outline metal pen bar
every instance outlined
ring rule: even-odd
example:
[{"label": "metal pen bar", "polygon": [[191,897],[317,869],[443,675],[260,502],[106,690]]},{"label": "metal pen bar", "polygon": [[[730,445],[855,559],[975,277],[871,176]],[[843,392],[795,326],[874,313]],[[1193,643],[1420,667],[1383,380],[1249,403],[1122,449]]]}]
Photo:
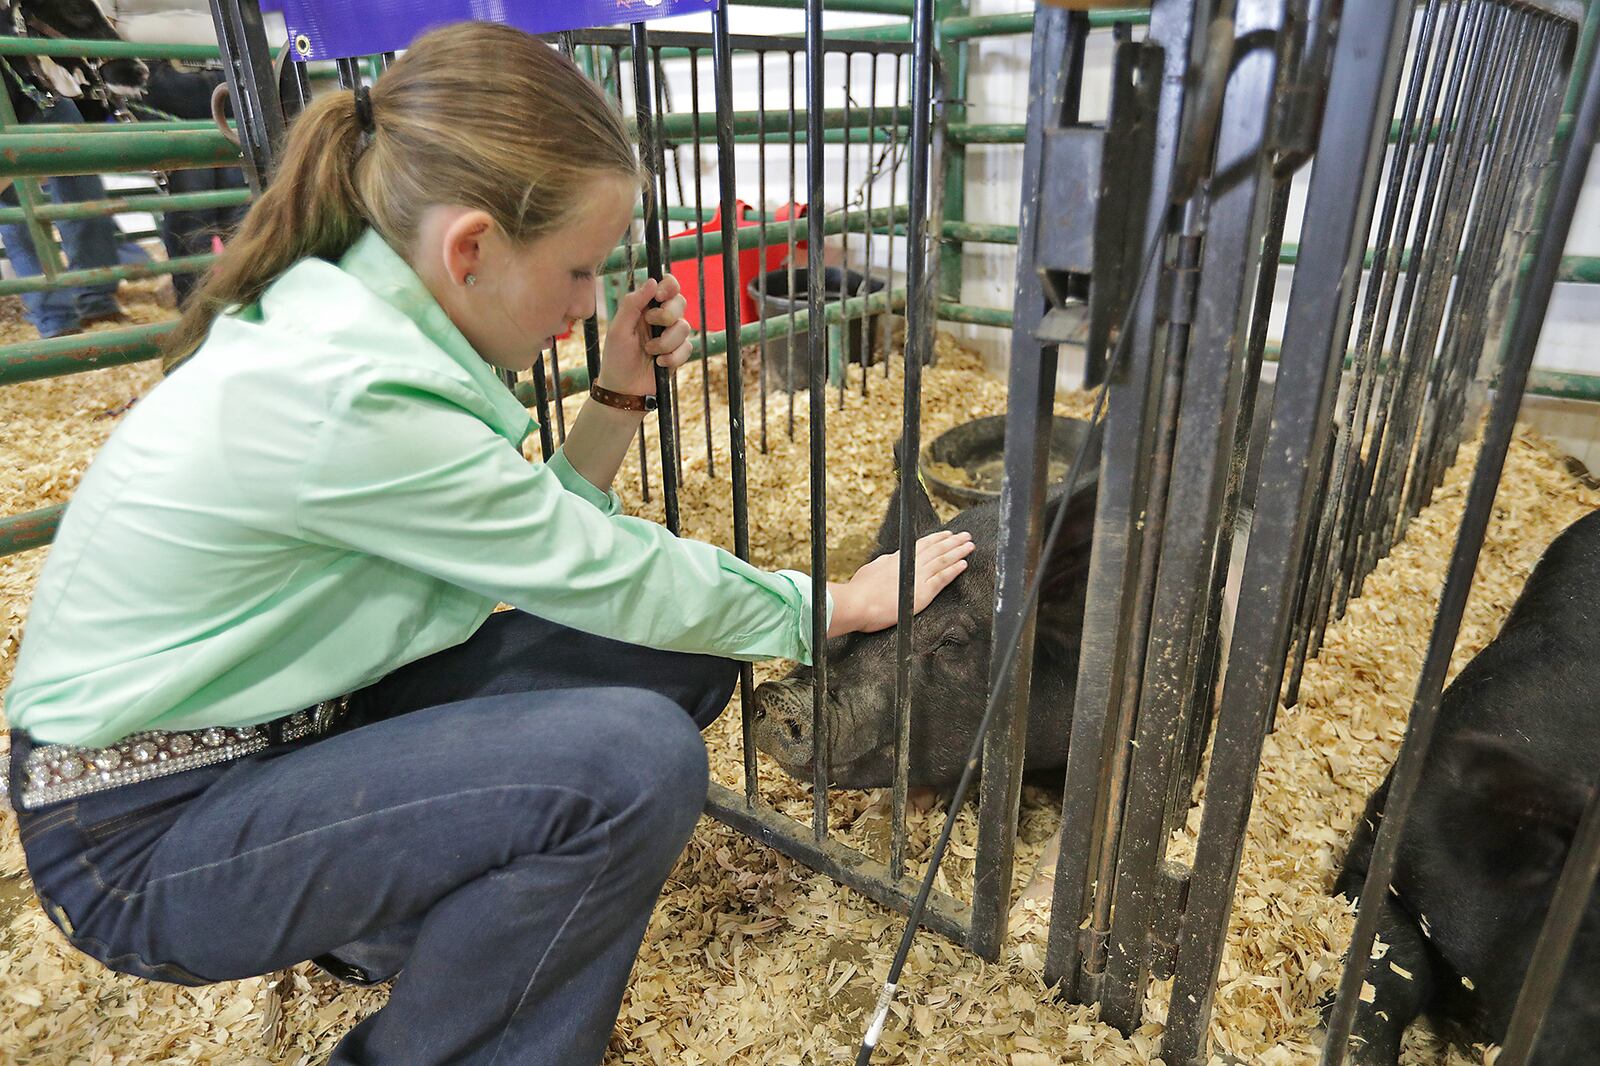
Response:
[{"label": "metal pen bar", "polygon": [[[641,422],[638,440],[638,466],[640,485],[641,501],[647,503],[651,501],[651,495],[648,466],[647,433],[647,422]],[[622,74],[621,49],[613,44],[609,50],[611,65],[605,79],[620,110],[624,109],[624,100],[621,82]],[[635,278],[637,270],[635,244],[632,232],[634,223],[630,220],[624,252],[627,267],[625,285],[626,291],[631,292],[635,289]],[[611,319],[615,317],[614,305],[611,309]],[[641,158],[645,158],[641,150]]]},{"label": "metal pen bar", "polygon": [[353,58],[338,58],[335,63],[340,87],[347,90],[353,90],[363,85],[363,80],[359,60]]},{"label": "metal pen bar", "polygon": [[[670,202],[667,181],[666,153],[668,148],[668,138],[664,127],[668,114],[660,46],[652,46],[649,51],[654,70],[654,95],[656,122],[656,141],[657,155],[652,165],[656,171],[658,200],[657,210],[664,259],[668,253],[670,238],[670,222],[667,209]],[[676,484],[681,485],[684,476],[682,453],[677,443],[681,438],[681,414],[677,398],[677,374],[669,371],[666,375],[667,388],[665,396],[670,398],[670,402],[663,401],[662,411],[670,408],[673,448],[676,466]],[[675,145],[670,149],[675,170],[677,172],[678,152]],[[680,173],[680,202],[682,202]]]},{"label": "metal pen bar", "polygon": [[258,0],[210,0],[210,6],[224,62],[225,74],[236,116],[244,167],[252,193],[258,196],[270,178],[285,131],[285,121],[272,71],[272,58],[268,48]]},{"label": "metal pen bar", "polygon": [[[736,252],[732,254],[735,244],[735,153],[732,128],[733,56],[729,41],[727,4],[720,4],[713,11],[713,65],[717,108],[718,172],[722,206],[721,227],[723,248],[722,275],[726,329],[729,335],[726,356],[727,363],[730,466],[735,554],[746,562],[750,559],[745,413],[741,351],[737,336],[741,321]],[[755,706],[753,676],[749,663],[740,669],[743,757],[747,802],[753,804],[759,799],[753,729]],[[814,598],[826,604],[825,584],[814,592]],[[825,571],[816,580],[825,582]]]},{"label": "metal pen bar", "polygon": [[[706,360],[708,331],[706,284],[704,222],[697,222],[694,230],[696,246],[697,298],[699,317],[698,333],[702,362]],[[716,478],[715,457],[712,438],[712,421],[709,374],[702,366],[702,381],[704,426],[706,443],[705,451],[708,477]],[[704,219],[702,177],[701,134],[697,123],[692,131],[693,178],[695,213],[698,218]],[[699,49],[690,49],[690,72],[691,105],[695,112],[699,112]]]},{"label": "metal pen bar", "polygon": [[[872,160],[872,151],[869,147],[869,174],[865,189],[865,208],[867,216],[863,229],[864,242],[862,295],[872,294],[872,260],[874,229],[871,221],[874,188],[880,173],[881,158]],[[881,318],[863,318],[861,334],[862,369],[861,380],[862,396],[867,397],[869,393],[870,368],[873,358],[883,348],[878,335],[881,331]],[[874,51],[870,56],[870,80],[868,129],[877,130],[878,54]]]},{"label": "metal pen bar", "polygon": [[[546,376],[545,353],[541,351],[532,368],[532,372],[538,419],[538,426],[542,457],[548,463],[554,452],[556,446],[551,434],[550,399]],[[515,388],[515,372],[505,372],[509,378],[506,382],[508,388]]]},{"label": "metal pen bar", "polygon": [[795,395],[794,355],[796,343],[795,315],[798,302],[795,297],[795,260],[797,253],[795,234],[795,224],[798,211],[797,190],[797,145],[795,133],[796,121],[796,56],[792,51],[788,57],[788,129],[789,193],[787,231],[788,256],[786,260],[786,282],[785,295],[789,305],[787,320],[787,342],[785,350],[785,379],[788,398],[788,437],[793,442],[795,434]]},{"label": "metal pen bar", "polygon": [[[811,495],[812,586],[827,581],[826,506],[826,379],[825,329],[821,328],[824,300],[821,262],[823,243],[823,175],[822,108],[824,81],[823,0],[807,0],[805,33],[807,89],[808,300],[809,398],[809,468]],[[828,839],[827,795],[831,741],[827,708],[827,616],[825,595],[813,595],[812,643],[814,679],[813,692],[813,834],[820,844]]]},{"label": "metal pen bar", "polygon": [[[1512,313],[1500,379],[1474,471],[1401,750],[1394,766],[1361,897],[1381,896],[1393,878],[1401,838],[1439,714],[1442,690],[1486,532],[1525,386],[1584,179],[1600,117],[1600,63],[1585,71],[1583,98],[1552,183],[1546,183],[1533,258]],[[1322,1066],[1340,1066],[1345,1057],[1366,967],[1348,964],[1341,980],[1338,998],[1330,1016]],[[1346,958],[1364,961],[1370,957],[1379,907],[1360,907]],[[1533,1012],[1542,993],[1537,988],[1524,1006],[1517,1039],[1530,1041],[1538,1025]],[[1565,86],[1555,77],[1545,86],[1551,114]],[[1528,1044],[1518,1049],[1524,1060]]]},{"label": "metal pen bar", "polygon": [[[667,528],[676,535],[680,529],[678,490],[678,463],[674,405],[672,401],[672,372],[657,364],[655,368],[658,424],[662,469],[662,490]],[[659,172],[662,166],[661,147],[656,133],[648,58],[648,34],[644,23],[634,23],[631,27],[636,118],[641,145],[641,157]],[[644,226],[649,276],[658,280],[664,276],[663,247],[658,211],[660,207],[653,196],[646,196]],[[659,335],[660,328],[652,325],[651,336]]]},{"label": "metal pen bar", "polygon": [[1510,99],[1513,91],[1502,62],[1493,81],[1492,102],[1485,102],[1486,116],[1481,132],[1484,159],[1476,177],[1471,216],[1464,249],[1458,263],[1452,311],[1447,317],[1439,352],[1437,373],[1430,383],[1436,401],[1425,413],[1403,507],[1404,522],[1415,516],[1432,496],[1435,472],[1448,431],[1443,420],[1451,417],[1476,369],[1482,341],[1475,350],[1463,343],[1488,319],[1485,312],[1496,269],[1482,259],[1492,231],[1498,244],[1504,243],[1504,229],[1512,201],[1510,156],[1519,154],[1531,124],[1526,114],[1517,115],[1511,124],[1493,119],[1504,113],[1497,101]]},{"label": "metal pen bar", "polygon": [[556,396],[554,407],[558,439],[561,444],[565,444],[566,436],[566,428],[563,398],[560,388],[561,376],[559,361],[558,346],[553,344],[549,350],[549,356],[551,379],[556,384]]},{"label": "metal pen bar", "polygon": [[[757,52],[757,87],[760,118],[759,132],[762,138],[758,153],[758,211],[764,219],[768,210],[765,129],[765,121],[767,110],[766,81],[766,51]],[[768,454],[768,373],[766,336],[764,331],[758,344],[758,384],[760,407],[760,448],[763,455]],[[767,249],[767,228],[764,222],[759,228],[757,285],[758,293],[758,315],[764,319],[768,313],[767,296],[767,277],[770,266]],[[792,303],[792,294],[785,295]]]},{"label": "metal pen bar", "polygon": [[[894,121],[890,126],[890,162],[889,205],[891,218],[895,217],[894,212],[898,195],[898,183],[900,164],[899,123]],[[894,262],[895,240],[895,229],[891,225],[887,238],[888,253],[886,269],[886,289],[893,289],[895,272]],[[897,54],[895,58],[893,83],[892,114],[899,115],[902,65],[901,56]],[[886,338],[886,352],[883,367],[884,376],[887,381],[890,374],[890,361],[887,354],[893,328],[892,315],[885,320],[885,330],[891,334],[890,338]]]},{"label": "metal pen bar", "polygon": [[[848,139],[852,107],[851,81],[854,54],[847,51],[844,55],[844,130],[847,138],[841,147],[841,170],[840,201],[841,209],[848,212],[851,201],[849,181],[851,149]],[[849,373],[850,353],[849,339],[851,332],[851,324],[843,324],[835,337],[831,332],[828,338],[830,351],[830,371],[836,356],[837,360],[838,409],[843,411]],[[849,231],[847,226],[841,233],[840,298],[849,297]],[[819,262],[823,270],[826,278],[826,266]]]},{"label": "metal pen bar", "polygon": [[1304,231],[1305,256],[1291,293],[1268,438],[1262,453],[1256,511],[1240,589],[1238,615],[1253,622],[1236,630],[1224,679],[1199,840],[1189,884],[1162,1053],[1175,1066],[1205,1062],[1204,1046],[1267,722],[1282,679],[1293,585],[1307,545],[1316,471],[1320,469],[1342,365],[1342,343],[1353,306],[1345,294],[1358,282],[1363,240],[1371,222],[1379,163],[1409,29],[1410,8],[1387,0],[1346,0],[1343,25],[1363,27],[1360,34],[1340,34],[1336,40],[1317,155],[1323,159],[1364,161],[1362,166],[1312,167],[1305,217],[1320,221]]},{"label": "metal pen bar", "polygon": [[1464,72],[1480,49],[1481,21],[1488,4],[1474,3],[1461,23],[1449,70],[1439,67],[1449,91],[1443,93],[1437,123],[1443,131],[1430,150],[1405,281],[1395,320],[1393,349],[1399,372],[1389,377],[1388,403],[1380,413],[1380,431],[1375,433],[1376,458],[1368,464],[1374,471],[1361,520],[1360,570],[1369,574],[1389,548],[1382,531],[1388,495],[1395,491],[1392,482],[1396,454],[1403,448],[1410,397],[1429,353],[1417,350],[1413,343],[1415,317],[1429,311],[1426,292],[1428,277],[1445,224],[1446,198],[1439,195],[1445,180],[1446,162],[1453,158],[1461,132],[1455,113],[1465,82]]},{"label": "metal pen bar", "polygon": [[[1090,938],[1079,936],[1078,924],[1086,915],[1108,913],[1110,885],[1095,878],[1105,851],[1115,852],[1115,835],[1108,828],[1121,814],[1109,804],[1112,787],[1108,772],[1127,748],[1116,741],[1129,725],[1122,714],[1122,697],[1137,685],[1128,666],[1134,640],[1133,622],[1143,535],[1141,521],[1154,440],[1155,400],[1164,351],[1156,348],[1158,284],[1142,285],[1125,312],[1127,365],[1107,382],[1107,413],[1074,708],[1063,797],[1062,840],[1052,899],[1052,925],[1045,965],[1046,983],[1061,983],[1064,996],[1081,1003],[1094,994],[1096,983],[1083,970]],[[1148,211],[1139,228],[1140,248],[1163,245],[1175,224],[1169,206],[1195,12],[1185,0],[1154,0],[1147,43],[1160,51],[1146,61],[1143,46],[1128,45],[1130,60],[1117,89],[1144,120],[1154,94]],[[1160,78],[1145,78],[1157,54],[1162,65]]]},{"label": "metal pen bar", "polygon": [[[1159,916],[1159,881],[1168,838],[1169,782],[1177,756],[1173,746],[1193,687],[1192,652],[1226,486],[1234,420],[1238,417],[1245,351],[1234,339],[1249,334],[1251,280],[1259,269],[1273,163],[1260,148],[1272,142],[1273,103],[1279,70],[1276,38],[1283,8],[1274,0],[1241,0],[1234,15],[1237,38],[1217,132],[1216,172],[1236,171],[1238,178],[1223,185],[1209,178],[1203,220],[1186,219],[1185,233],[1205,233],[1186,360],[1180,347],[1168,352],[1168,364],[1183,375],[1164,526],[1154,594],[1126,806],[1120,842],[1106,977],[1101,997],[1101,1017],[1126,1032],[1139,1025],[1149,969],[1148,940]],[[1180,321],[1169,324],[1169,337],[1182,332]],[[1159,502],[1152,493],[1151,513]]]},{"label": "metal pen bar", "polygon": [[[1032,256],[1042,240],[1037,216],[1046,132],[1078,121],[1082,76],[1082,39],[1088,30],[1083,16],[1044,8],[1035,34],[1029,81],[1030,136],[1024,150],[1019,242],[1016,270],[1017,293],[1008,376],[1008,403],[1003,460],[993,633],[1017,633],[1014,666],[1006,663],[1010,642],[995,641],[989,658],[987,686],[998,710],[984,744],[979,792],[979,820],[970,947],[983,958],[997,958],[1006,933],[1032,673],[1036,610],[1029,610],[1028,588],[1038,579],[1046,497],[1058,347],[1036,337],[1047,304]],[[1067,486],[1057,506],[1064,507],[1074,495],[1076,485]]]},{"label": "metal pen bar", "polygon": [[[1358,329],[1357,358],[1374,364],[1374,377],[1366,400],[1374,404],[1375,415],[1368,438],[1368,408],[1361,405],[1357,416],[1361,431],[1356,452],[1350,459],[1349,477],[1337,502],[1341,509],[1331,550],[1336,553],[1343,580],[1336,590],[1334,616],[1341,617],[1364,576],[1358,565],[1359,520],[1371,482],[1373,461],[1383,432],[1383,411],[1392,376],[1377,366],[1385,342],[1401,265],[1400,250],[1411,228],[1416,194],[1427,152],[1423,133],[1413,138],[1416,111],[1412,104],[1413,93],[1426,93],[1420,111],[1422,132],[1429,128],[1442,82],[1445,59],[1433,60],[1433,47],[1437,39],[1445,42],[1441,51],[1447,53],[1458,7],[1446,7],[1442,24],[1435,20],[1442,0],[1431,0],[1423,18],[1423,41],[1413,62],[1412,80],[1394,159],[1406,162],[1390,172],[1390,197],[1398,195],[1392,211],[1387,200],[1383,220],[1395,229],[1380,228],[1373,255],[1373,268],[1367,279],[1367,300]],[[1387,256],[1391,231],[1397,254]]]},{"label": "metal pen bar", "polygon": [[[1499,346],[1505,326],[1505,312],[1513,289],[1518,280],[1516,271],[1503,264],[1498,271],[1487,265],[1483,267],[1485,295],[1482,312],[1473,316],[1458,388],[1444,425],[1443,438],[1430,485],[1442,482],[1448,463],[1456,454],[1469,422],[1475,426],[1480,420],[1494,368],[1484,353]],[[1532,225],[1541,168],[1546,164],[1548,144],[1539,141],[1546,133],[1542,121],[1530,115],[1523,115],[1523,140],[1508,153],[1504,178],[1505,188],[1497,232],[1491,232],[1483,242],[1487,264],[1501,263],[1505,255],[1518,259]],[[1559,56],[1559,44],[1551,43],[1551,63]],[[1545,375],[1535,370],[1529,380],[1536,383]],[[1531,392],[1543,391],[1536,385],[1531,386]]]},{"label": "metal pen bar", "polygon": [[[1453,289],[1452,283],[1483,160],[1483,135],[1494,114],[1486,111],[1485,100],[1493,99],[1494,93],[1477,91],[1464,104],[1460,126],[1464,134],[1452,159],[1438,234],[1427,253],[1422,282],[1424,310],[1400,350],[1409,353],[1416,372],[1409,391],[1401,398],[1400,434],[1395,443],[1382,492],[1375,546],[1381,558],[1403,537],[1410,517],[1406,499],[1415,493],[1415,481],[1409,475],[1420,455],[1415,453],[1430,425],[1429,414],[1438,407],[1443,380],[1449,370],[1448,349],[1439,349],[1438,342]],[[1482,46],[1467,60],[1464,79],[1479,87],[1494,86],[1496,74],[1504,69],[1504,48],[1510,43],[1502,32],[1512,20],[1508,17],[1478,37]],[[1522,19],[1528,29],[1539,30],[1530,19]]]},{"label": "metal pen bar", "polygon": [[600,357],[601,353],[597,315],[590,315],[583,323],[585,346],[586,364],[589,374],[590,383],[597,381],[600,371]]},{"label": "metal pen bar", "polygon": [[[17,193],[20,214],[44,279],[53,286],[59,276],[67,271],[68,265],[43,212],[48,204],[38,177],[16,177],[13,182]],[[7,132],[19,126],[15,108],[8,94],[0,102],[0,132]]]}]

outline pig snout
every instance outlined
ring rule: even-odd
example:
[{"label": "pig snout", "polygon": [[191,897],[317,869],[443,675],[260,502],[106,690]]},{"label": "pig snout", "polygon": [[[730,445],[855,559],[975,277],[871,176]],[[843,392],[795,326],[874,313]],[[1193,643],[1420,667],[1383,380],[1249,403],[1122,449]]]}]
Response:
[{"label": "pig snout", "polygon": [[814,746],[812,736],[812,689],[809,684],[789,679],[766,682],[756,687],[753,730],[756,748],[774,758],[786,772],[798,777],[809,776],[814,758]]}]

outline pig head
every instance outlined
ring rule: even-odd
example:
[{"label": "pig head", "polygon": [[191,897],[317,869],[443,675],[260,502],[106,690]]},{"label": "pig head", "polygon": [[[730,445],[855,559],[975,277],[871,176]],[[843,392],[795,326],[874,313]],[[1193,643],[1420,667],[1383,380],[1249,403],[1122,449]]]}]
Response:
[{"label": "pig head", "polygon": [[[945,787],[957,782],[987,702],[997,582],[998,500],[975,505],[942,526],[919,484],[910,504],[917,537],[942,529],[971,532],[976,547],[964,572],[913,620],[911,640],[911,693],[909,782],[912,787]],[[1025,770],[1043,770],[1064,767],[1076,675],[1095,496],[1093,484],[1047,502],[1043,529],[1048,530],[1059,508],[1068,508],[1064,527],[1050,558],[1040,560],[1044,571],[1038,610]],[[892,628],[877,633],[848,635],[828,641],[827,722],[832,786],[849,788],[888,787],[894,782],[896,638]],[[814,765],[812,668],[801,666],[781,680],[760,685],[755,692],[755,744],[793,776],[810,781]],[[877,556],[898,548],[900,495],[897,487],[878,535]]]}]

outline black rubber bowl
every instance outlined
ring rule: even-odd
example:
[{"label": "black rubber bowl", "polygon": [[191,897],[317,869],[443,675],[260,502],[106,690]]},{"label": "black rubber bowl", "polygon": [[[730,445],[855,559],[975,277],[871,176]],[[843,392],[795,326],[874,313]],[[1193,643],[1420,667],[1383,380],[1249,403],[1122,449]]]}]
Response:
[{"label": "black rubber bowl", "polygon": [[[931,491],[943,499],[959,506],[967,507],[997,498],[1002,483],[1005,415],[980,418],[957,426],[938,436],[923,449],[919,465],[922,475]],[[1074,457],[1089,435],[1088,421],[1056,416],[1052,421],[1047,481],[1052,486],[1065,477]],[[1097,481],[1099,463],[1091,458],[1079,475],[1078,488]]]}]

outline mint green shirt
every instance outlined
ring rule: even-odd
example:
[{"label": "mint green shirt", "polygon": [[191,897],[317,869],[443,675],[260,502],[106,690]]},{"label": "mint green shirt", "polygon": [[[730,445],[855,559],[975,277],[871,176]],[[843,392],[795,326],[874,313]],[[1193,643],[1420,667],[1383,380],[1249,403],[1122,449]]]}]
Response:
[{"label": "mint green shirt", "polygon": [[660,525],[619,513],[619,499],[584,480],[559,452],[546,464],[526,462],[518,449],[534,423],[401,258],[370,230],[337,264],[310,258],[289,269],[253,307],[219,319],[199,351],[134,407],[98,454],[71,501],[38,583],[5,708],[9,723],[46,742],[101,745],[140,730],[257,724],[370,683],[399,666],[468,639],[501,601],[570,627],[637,644],[749,660],[776,657],[810,660],[811,582],[803,573],[764,572],[711,545],[676,538]]}]

